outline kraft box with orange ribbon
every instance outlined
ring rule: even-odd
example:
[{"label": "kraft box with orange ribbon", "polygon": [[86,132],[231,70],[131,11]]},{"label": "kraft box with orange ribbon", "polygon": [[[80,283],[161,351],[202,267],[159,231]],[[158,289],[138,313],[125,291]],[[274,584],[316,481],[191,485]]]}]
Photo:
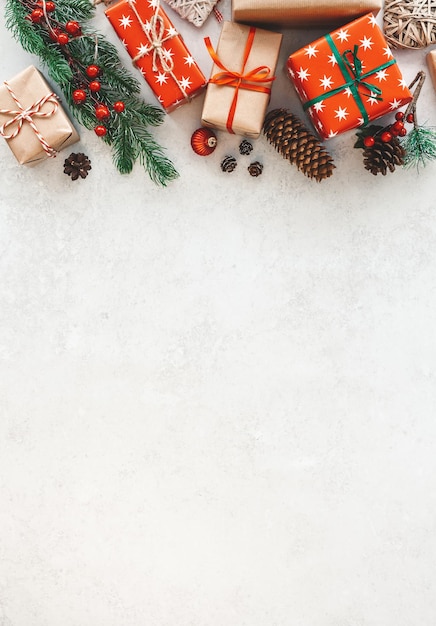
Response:
[{"label": "kraft box with orange ribbon", "polygon": [[371,12],[330,33],[292,54],[287,60],[287,71],[306,110],[320,136],[326,139],[348,130],[364,125],[408,103],[412,96],[380,28],[376,23],[375,18]]},{"label": "kraft box with orange ribbon", "polygon": [[206,46],[214,62],[211,75],[207,89],[202,114],[202,125],[257,139],[260,134],[269,100],[282,38],[281,34],[230,22],[224,22],[216,51],[213,48],[209,38],[205,39]]},{"label": "kraft box with orange ribbon", "polygon": [[54,157],[60,149],[66,148],[79,140],[78,134],[61,105],[57,97],[38,70],[34,66],[30,66],[17,75],[0,85],[0,135],[4,137],[17,160],[20,164],[33,165],[49,157]]},{"label": "kraft box with orange ribbon", "polygon": [[120,0],[107,8],[105,13],[133,60],[134,65],[138,68],[162,106],[167,112],[172,110],[199,94],[206,85],[207,81],[179,34],[157,0]]}]

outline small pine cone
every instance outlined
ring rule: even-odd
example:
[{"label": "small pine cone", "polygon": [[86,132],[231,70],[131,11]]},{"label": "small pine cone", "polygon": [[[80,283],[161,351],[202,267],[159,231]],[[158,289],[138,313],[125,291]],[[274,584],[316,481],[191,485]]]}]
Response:
[{"label": "small pine cone", "polygon": [[308,129],[300,119],[285,109],[275,109],[268,113],[264,122],[263,131],[267,138],[281,154],[307,176],[319,182],[331,176],[335,167],[332,157],[325,149],[321,141],[312,133]]},{"label": "small pine cone", "polygon": [[91,170],[91,162],[87,156],[83,153],[71,153],[69,157],[64,161],[64,173],[70,176],[72,180],[77,180],[80,176],[83,180],[88,174],[89,170]]},{"label": "small pine cone", "polygon": [[231,156],[226,156],[221,163],[221,168],[223,172],[227,172],[228,173],[233,172],[237,165],[237,162],[235,157]]},{"label": "small pine cone", "polygon": [[365,170],[366,169],[374,175],[381,173],[384,177],[388,171],[394,172],[396,166],[403,165],[404,161],[405,151],[401,145],[397,137],[394,136],[389,142],[383,142],[379,136],[374,137],[375,142],[373,146],[365,148],[363,152]]},{"label": "small pine cone", "polygon": [[263,166],[260,162],[256,161],[252,163],[247,168],[250,175],[254,177],[257,177],[262,174]]},{"label": "small pine cone", "polygon": [[253,148],[253,147],[252,143],[245,139],[240,143],[239,147],[239,151],[241,155],[248,155],[252,152]]}]

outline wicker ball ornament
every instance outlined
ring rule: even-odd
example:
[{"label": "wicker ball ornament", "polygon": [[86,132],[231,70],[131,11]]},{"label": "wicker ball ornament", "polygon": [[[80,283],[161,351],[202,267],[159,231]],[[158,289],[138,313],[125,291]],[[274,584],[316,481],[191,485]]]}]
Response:
[{"label": "wicker ball ornament", "polygon": [[193,151],[197,154],[201,156],[207,156],[213,153],[217,145],[217,138],[215,134],[211,129],[202,127],[196,130],[195,130],[191,137],[191,144]]}]

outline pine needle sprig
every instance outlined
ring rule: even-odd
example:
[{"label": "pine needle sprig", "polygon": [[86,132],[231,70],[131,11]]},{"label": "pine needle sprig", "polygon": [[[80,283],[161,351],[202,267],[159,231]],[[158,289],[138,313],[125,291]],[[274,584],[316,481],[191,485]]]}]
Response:
[{"label": "pine needle sprig", "polygon": [[414,128],[406,135],[402,138],[401,143],[405,151],[404,164],[406,168],[416,167],[418,170],[420,166],[425,167],[428,163],[436,160],[436,129],[432,127],[428,127],[424,125],[419,125],[416,112],[417,102],[426,76],[424,71],[420,71],[409,86],[409,90],[417,83],[412,100],[409,104],[405,112],[405,118],[409,115],[413,117]]},{"label": "pine needle sprig", "polygon": [[[105,134],[100,135],[104,142],[112,147],[114,164],[121,173],[129,173],[137,159],[144,166],[152,181],[163,186],[179,176],[169,158],[165,156],[163,148],[154,140],[147,127],[160,125],[164,119],[164,112],[158,107],[144,102],[139,98],[140,84],[122,65],[115,47],[100,34],[88,27],[87,22],[94,14],[94,8],[90,0],[56,0],[55,11],[46,11],[47,0],[6,0],[5,14],[7,27],[26,51],[37,56],[46,67],[51,80],[60,86],[73,115],[86,129],[103,129]],[[97,77],[102,86],[96,94],[89,89],[91,80],[86,73],[87,66],[95,64],[100,68],[102,74]],[[56,32],[66,34],[65,26],[70,20],[78,23],[79,31],[73,35],[69,35],[67,44],[61,44],[57,39]],[[44,17],[36,23],[29,18],[30,14],[43,6]],[[97,106],[106,106],[109,114],[101,121],[96,116]],[[72,95],[78,90],[86,90],[86,101],[78,103]],[[121,113],[114,110],[113,104],[124,103],[124,109]]]}]

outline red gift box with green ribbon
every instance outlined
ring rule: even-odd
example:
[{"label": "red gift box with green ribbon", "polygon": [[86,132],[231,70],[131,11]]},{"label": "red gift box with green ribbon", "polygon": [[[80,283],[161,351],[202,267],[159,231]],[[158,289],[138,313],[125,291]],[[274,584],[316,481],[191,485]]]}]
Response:
[{"label": "red gift box with green ribbon", "polygon": [[406,104],[412,99],[412,95],[405,82],[383,34],[377,24],[374,16],[370,13],[328,34],[289,56],[287,63],[287,71],[306,110],[321,137],[329,138],[346,131],[366,124]]}]

